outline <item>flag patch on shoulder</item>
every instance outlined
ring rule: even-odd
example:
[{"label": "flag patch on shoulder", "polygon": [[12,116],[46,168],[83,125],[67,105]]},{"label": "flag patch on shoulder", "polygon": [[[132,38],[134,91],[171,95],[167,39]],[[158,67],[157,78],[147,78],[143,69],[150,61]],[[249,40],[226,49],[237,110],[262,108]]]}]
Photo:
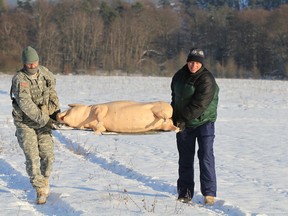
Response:
[{"label": "flag patch on shoulder", "polygon": [[26,82],[22,82],[21,85],[23,87],[28,87],[28,83]]}]

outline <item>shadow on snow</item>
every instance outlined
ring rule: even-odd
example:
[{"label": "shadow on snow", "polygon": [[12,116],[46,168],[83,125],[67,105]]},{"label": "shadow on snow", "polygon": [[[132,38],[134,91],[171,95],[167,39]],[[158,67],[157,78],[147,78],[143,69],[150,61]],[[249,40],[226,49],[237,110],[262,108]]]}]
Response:
[{"label": "shadow on snow", "polygon": [[[113,173],[131,180],[135,180],[144,184],[144,185],[162,193],[166,193],[171,194],[169,196],[176,196],[176,187],[163,181],[159,180],[152,179],[152,176],[147,176],[125,166],[114,160],[110,162],[106,159],[100,156],[93,154],[89,153],[86,149],[76,142],[71,140],[60,132],[58,131],[53,131],[53,135],[69,150],[73,149],[77,149],[77,153],[83,155],[89,161],[95,164],[97,164],[104,169],[109,171]],[[199,207],[202,207],[219,214],[226,214],[230,216],[239,216],[246,215],[246,213],[236,206],[231,205],[227,203],[223,200],[217,200],[215,205],[211,206],[203,205],[203,196],[199,194],[195,194],[193,200]]]},{"label": "shadow on snow", "polygon": [[[60,199],[62,196],[52,192],[47,201],[46,205],[36,205],[35,201],[36,197],[35,191],[29,182],[29,178],[24,176],[18,171],[14,169],[11,165],[4,160],[0,158],[0,179],[7,183],[5,187],[9,190],[4,191],[7,193],[11,193],[21,201],[30,203],[36,211],[41,213],[45,215],[73,215],[77,216],[82,214],[84,212],[77,211],[64,201]],[[18,190],[27,192],[25,193],[20,193],[21,195],[14,193]]]}]

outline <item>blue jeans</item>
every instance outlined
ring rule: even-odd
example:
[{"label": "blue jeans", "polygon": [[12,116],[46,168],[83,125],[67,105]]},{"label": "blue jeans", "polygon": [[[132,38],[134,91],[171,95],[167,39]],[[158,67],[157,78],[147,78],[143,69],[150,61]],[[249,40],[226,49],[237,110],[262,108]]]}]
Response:
[{"label": "blue jeans", "polygon": [[214,155],[213,146],[215,135],[214,122],[209,122],[196,128],[188,128],[176,134],[178,153],[179,151],[179,170],[178,168],[179,177],[177,181],[177,187],[180,198],[182,193],[183,194],[188,192],[190,194],[192,199],[194,192],[194,166],[195,144],[197,138],[198,146],[198,155],[200,170],[200,180],[201,192],[203,196],[212,196],[216,197],[216,192],[217,188],[216,181],[215,162]]}]

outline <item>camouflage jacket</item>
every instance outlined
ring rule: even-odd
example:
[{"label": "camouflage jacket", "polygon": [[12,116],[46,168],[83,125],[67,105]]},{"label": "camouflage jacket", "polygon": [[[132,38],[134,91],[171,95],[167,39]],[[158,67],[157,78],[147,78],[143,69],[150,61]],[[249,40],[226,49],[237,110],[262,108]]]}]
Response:
[{"label": "camouflage jacket", "polygon": [[45,126],[49,120],[49,115],[52,115],[55,111],[59,110],[59,100],[55,89],[56,81],[53,74],[46,68],[42,66],[39,66],[39,70],[37,74],[33,75],[29,75],[26,73],[24,68],[19,71],[17,71],[16,75],[12,78],[12,82],[10,94],[12,101],[13,108],[12,115],[16,126],[21,125],[21,123],[25,124],[30,127],[37,129]]}]

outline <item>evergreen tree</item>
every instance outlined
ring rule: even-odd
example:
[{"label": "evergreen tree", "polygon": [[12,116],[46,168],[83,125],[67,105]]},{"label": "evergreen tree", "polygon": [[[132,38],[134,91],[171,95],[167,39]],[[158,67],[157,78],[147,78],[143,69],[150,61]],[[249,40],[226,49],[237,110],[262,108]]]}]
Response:
[{"label": "evergreen tree", "polygon": [[32,10],[32,0],[17,0],[17,3],[18,7],[26,10]]}]

